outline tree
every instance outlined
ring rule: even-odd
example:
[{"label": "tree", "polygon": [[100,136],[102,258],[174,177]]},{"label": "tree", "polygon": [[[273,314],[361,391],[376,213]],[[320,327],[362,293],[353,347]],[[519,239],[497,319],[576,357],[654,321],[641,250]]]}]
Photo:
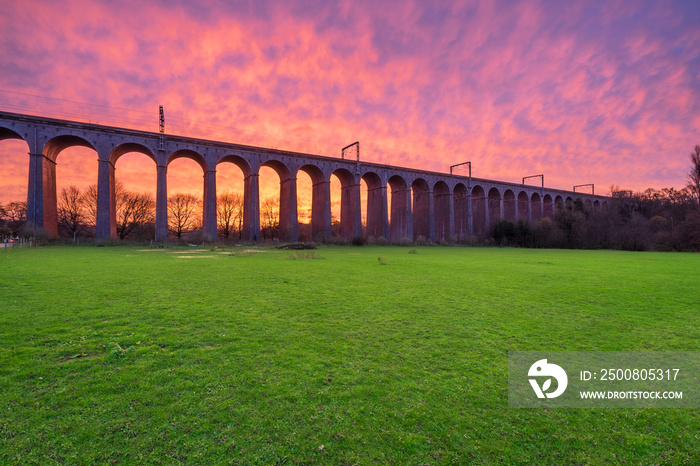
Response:
[{"label": "tree", "polygon": [[183,234],[195,229],[199,222],[201,209],[201,202],[195,195],[178,193],[168,198],[168,227],[170,232],[180,240]]},{"label": "tree", "polygon": [[4,218],[10,223],[21,223],[26,221],[26,201],[13,201],[4,206]]},{"label": "tree", "polygon": [[688,187],[691,192],[696,205],[696,209],[700,210],[700,145],[696,145],[693,152],[691,154],[691,160],[692,164],[691,169],[688,175]]},{"label": "tree", "polygon": [[85,223],[92,225],[96,225],[97,215],[97,184],[92,184],[87,187],[83,194],[82,202],[84,207],[85,217]]},{"label": "tree", "polygon": [[155,201],[151,193],[130,192],[123,189],[117,200],[117,233],[122,240],[132,232],[141,228],[147,223],[153,221],[155,205]]},{"label": "tree", "polygon": [[264,240],[269,236],[271,240],[274,239],[275,232],[279,226],[279,203],[278,199],[274,197],[270,197],[263,201],[260,208],[261,218],[261,234]]},{"label": "tree", "polygon": [[83,229],[86,216],[84,206],[83,195],[78,187],[74,186],[61,189],[57,207],[58,224],[74,238],[79,230]]},{"label": "tree", "polygon": [[217,201],[217,219],[219,230],[222,236],[227,239],[234,233],[234,229],[238,230],[239,240],[242,236],[243,206],[243,196],[239,193],[225,193],[218,196]]},{"label": "tree", "polygon": [[[155,201],[151,193],[141,193],[137,191],[127,191],[121,182],[115,182],[115,195],[116,227],[118,236],[123,239],[135,231],[140,229],[148,223],[153,221],[155,206]],[[95,225],[97,218],[97,184],[89,185],[85,191],[82,198],[85,214],[85,223]]]},{"label": "tree", "polygon": [[3,224],[6,229],[6,233],[14,235],[19,234],[26,221],[26,201],[13,201],[4,206],[0,206],[0,223]]}]

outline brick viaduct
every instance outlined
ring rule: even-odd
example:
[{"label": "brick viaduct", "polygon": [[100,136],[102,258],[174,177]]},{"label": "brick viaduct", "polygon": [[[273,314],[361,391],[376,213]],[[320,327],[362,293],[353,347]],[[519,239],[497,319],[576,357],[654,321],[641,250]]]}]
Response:
[{"label": "brick viaduct", "polygon": [[[88,147],[96,151],[98,160],[96,237],[103,238],[116,237],[115,170],[118,159],[126,153],[135,152],[145,154],[155,162],[157,173],[155,234],[157,240],[167,239],[167,171],[169,163],[180,157],[192,159],[201,166],[204,186],[203,207],[203,227],[205,235],[211,239],[217,236],[216,201],[216,169],[219,164],[232,163],[240,168],[244,177],[244,238],[250,240],[260,239],[258,172],[264,165],[275,170],[280,177],[280,238],[284,241],[298,241],[297,198],[297,173],[303,170],[312,179],[312,238],[331,237],[331,201],[330,178],[335,174],[341,182],[340,235],[348,239],[363,236],[360,194],[360,184],[363,179],[368,187],[365,236],[396,241],[421,237],[435,241],[463,238],[488,233],[490,225],[499,219],[532,221],[553,215],[558,206],[580,199],[588,210],[605,206],[607,198],[588,194],[378,164],[168,135],[33,116],[0,112],[0,139],[21,139],[29,146],[29,166],[27,208],[27,222],[57,234],[56,162],[61,151],[72,146]],[[387,187],[391,190],[391,210],[388,205]]]}]

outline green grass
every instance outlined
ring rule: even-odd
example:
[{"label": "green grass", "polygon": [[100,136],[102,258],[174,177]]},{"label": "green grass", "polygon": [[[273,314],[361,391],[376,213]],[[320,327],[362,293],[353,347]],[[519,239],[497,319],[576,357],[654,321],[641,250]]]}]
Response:
[{"label": "green grass", "polygon": [[419,247],[411,254],[403,247],[328,247],[308,255],[278,250],[175,248],[151,251],[128,247],[58,247],[0,251],[0,463],[5,464],[597,464],[700,464],[700,409],[600,409],[517,410],[507,408],[507,352],[519,350],[700,350],[700,254]]}]

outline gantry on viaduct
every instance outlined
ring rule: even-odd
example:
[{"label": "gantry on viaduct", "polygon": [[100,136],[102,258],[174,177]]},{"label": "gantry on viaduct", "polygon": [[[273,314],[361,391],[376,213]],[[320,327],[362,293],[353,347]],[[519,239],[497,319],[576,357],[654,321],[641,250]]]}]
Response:
[{"label": "gantry on viaduct", "polygon": [[[216,171],[218,164],[231,163],[242,169],[244,180],[244,210],[243,235],[246,240],[260,239],[259,196],[258,174],[262,166],[275,169],[280,179],[279,237],[284,241],[298,241],[297,192],[297,175],[301,170],[309,175],[313,183],[311,231],[314,239],[331,236],[331,175],[337,176],[341,184],[340,235],[348,239],[363,236],[360,184],[363,179],[367,185],[366,222],[364,236],[398,241],[405,237],[411,240],[421,237],[435,241],[458,239],[488,233],[491,225],[499,219],[533,221],[547,216],[552,217],[559,206],[580,199],[588,210],[600,208],[607,202],[605,197],[547,188],[328,157],[140,131],[19,114],[0,112],[0,139],[20,139],[28,143],[29,165],[27,208],[27,222],[57,235],[56,163],[61,151],[72,146],[88,147],[96,151],[98,163],[96,237],[103,238],[116,237],[115,172],[118,160],[124,154],[134,152],[145,154],[154,161],[157,172],[155,240],[164,240],[168,237],[167,182],[168,165],[174,160],[184,157],[198,162],[203,174],[203,231],[210,240],[217,237]],[[387,188],[391,189],[391,209],[388,204]]]}]

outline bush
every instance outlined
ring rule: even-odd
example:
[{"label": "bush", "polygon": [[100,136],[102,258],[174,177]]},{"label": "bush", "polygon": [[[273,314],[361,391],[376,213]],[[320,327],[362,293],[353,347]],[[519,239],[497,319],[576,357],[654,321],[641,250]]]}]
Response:
[{"label": "bush", "polygon": [[413,244],[413,243],[410,239],[406,237],[402,237],[399,241],[399,245],[402,246],[409,246]]},{"label": "bush", "polygon": [[364,244],[364,240],[361,236],[357,236],[352,238],[351,243],[354,246],[361,246]]},{"label": "bush", "polygon": [[416,237],[415,244],[420,246],[424,246],[428,244],[429,244],[429,240],[423,236],[421,235],[420,235]]}]

